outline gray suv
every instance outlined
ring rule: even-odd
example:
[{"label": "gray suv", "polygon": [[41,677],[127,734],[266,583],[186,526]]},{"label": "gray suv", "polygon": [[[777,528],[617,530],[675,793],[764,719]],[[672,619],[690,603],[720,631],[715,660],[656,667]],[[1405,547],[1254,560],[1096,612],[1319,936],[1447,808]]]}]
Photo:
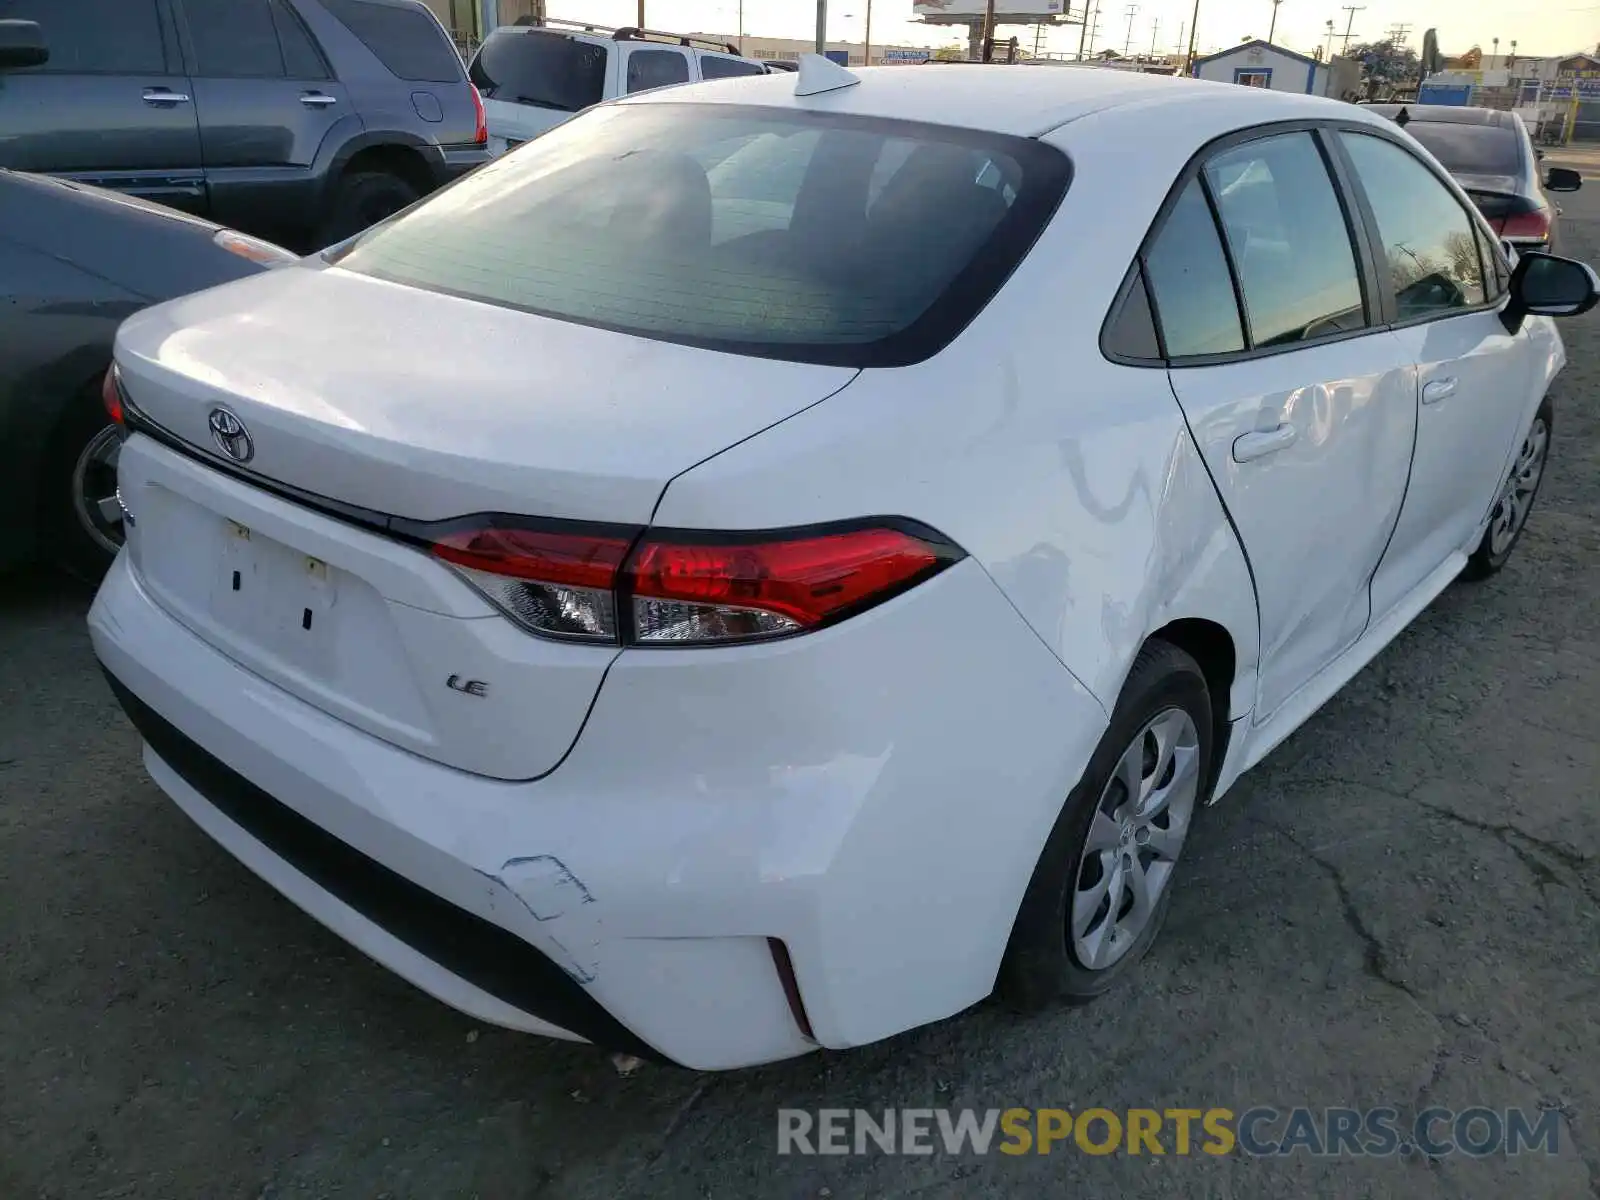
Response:
[{"label": "gray suv", "polygon": [[0,0],[0,167],[52,174],[169,205],[304,251],[342,240],[487,160],[487,134],[482,104],[447,33],[420,0]]}]

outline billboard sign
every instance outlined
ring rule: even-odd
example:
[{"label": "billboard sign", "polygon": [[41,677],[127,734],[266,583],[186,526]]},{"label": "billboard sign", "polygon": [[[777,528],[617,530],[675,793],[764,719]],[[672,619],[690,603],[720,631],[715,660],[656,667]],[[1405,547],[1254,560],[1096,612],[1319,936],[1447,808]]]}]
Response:
[{"label": "billboard sign", "polygon": [[[913,0],[912,11],[915,18],[936,22],[956,23],[983,19],[986,12],[986,0]],[[996,0],[996,24],[1034,22],[1061,16],[1066,12],[1064,0]]]}]

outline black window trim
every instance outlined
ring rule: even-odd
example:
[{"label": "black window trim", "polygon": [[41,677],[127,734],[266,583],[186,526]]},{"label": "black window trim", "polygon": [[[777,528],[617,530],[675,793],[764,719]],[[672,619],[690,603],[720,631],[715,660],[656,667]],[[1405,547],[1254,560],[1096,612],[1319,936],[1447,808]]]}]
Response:
[{"label": "black window trim", "polygon": [[[269,0],[274,14],[274,23],[285,65],[285,78],[299,82],[337,82],[331,59],[310,26],[291,0]],[[315,77],[305,77],[290,73],[288,52],[283,45],[283,34],[282,23],[285,21],[298,28],[305,38],[322,67],[323,75]]]},{"label": "black window trim", "polygon": [[[1498,238],[1452,176],[1435,168],[1412,150],[1402,138],[1381,127],[1349,122],[1339,122],[1329,128],[1338,135],[1348,133],[1377,137],[1397,147],[1442,185],[1459,207],[1479,237],[1488,237],[1492,255],[1503,255]],[[1471,314],[1499,311],[1509,301],[1508,293],[1501,293],[1490,298],[1490,281],[1486,278],[1482,281],[1485,300],[1477,304],[1425,313],[1403,320],[1399,319],[1398,308],[1388,286],[1381,289],[1386,329],[1399,330]],[[1348,170],[1348,185],[1372,232],[1376,263],[1386,269],[1387,264],[1382,255],[1381,231],[1367,193],[1340,137],[1331,137],[1331,141]]]},{"label": "black window trim", "polygon": [[[1386,285],[1387,269],[1374,212],[1338,134],[1347,132],[1377,136],[1398,146],[1442,182],[1487,241],[1497,261],[1504,257],[1498,238],[1453,179],[1419,158],[1396,132],[1383,127],[1337,118],[1271,122],[1228,132],[1201,146],[1178,174],[1139,245],[1133,265],[1144,273],[1147,257],[1188,185],[1199,177],[1233,283],[1245,350],[1177,357],[1169,356],[1157,296],[1144,277],[1162,360],[1132,359],[1110,350],[1110,336],[1131,288],[1125,277],[1102,323],[1099,340],[1102,357],[1117,364],[1169,370],[1243,362],[1480,312],[1497,311],[1509,301],[1506,292],[1477,305],[1428,313],[1400,322],[1395,302]],[[1367,323],[1360,329],[1336,332],[1303,341],[1265,347],[1252,347],[1246,306],[1228,243],[1203,168],[1215,155],[1246,143],[1295,132],[1310,132],[1327,167],[1354,250]]]}]

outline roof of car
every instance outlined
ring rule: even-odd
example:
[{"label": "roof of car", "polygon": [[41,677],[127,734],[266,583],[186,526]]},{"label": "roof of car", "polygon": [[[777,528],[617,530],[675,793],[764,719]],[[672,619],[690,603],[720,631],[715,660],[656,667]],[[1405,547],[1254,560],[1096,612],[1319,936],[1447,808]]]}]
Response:
[{"label": "roof of car", "polygon": [[1512,112],[1478,107],[1407,103],[1387,103],[1365,106],[1377,114],[1392,118],[1405,108],[1410,120],[1429,122],[1500,126],[1509,124],[1516,119]]},{"label": "roof of car", "polygon": [[820,111],[913,120],[1033,137],[1089,114],[1125,105],[1182,105],[1206,101],[1248,104],[1260,122],[1306,116],[1308,107],[1324,115],[1331,109],[1350,115],[1355,107],[1319,97],[1242,88],[1232,84],[1110,70],[1026,71],[1003,65],[949,64],[939,71],[921,71],[900,65],[851,69],[859,84],[804,97],[795,97],[796,77],[791,73],[740,77],[647,92],[626,98],[620,103],[723,103],[797,107]]}]

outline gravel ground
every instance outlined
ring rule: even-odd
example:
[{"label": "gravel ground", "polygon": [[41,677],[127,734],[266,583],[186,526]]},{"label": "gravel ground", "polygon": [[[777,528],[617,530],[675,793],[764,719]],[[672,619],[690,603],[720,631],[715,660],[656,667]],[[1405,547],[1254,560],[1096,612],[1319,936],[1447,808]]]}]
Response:
[{"label": "gravel ground", "polygon": [[[1600,363],[1600,312],[1567,327],[1571,364],[1558,389],[1554,469],[1511,569],[1487,585],[1453,587],[1315,719],[1243,781],[1199,829],[1165,936],[1133,985],[1091,1007],[1020,1021],[988,1006],[885,1044],[714,1078],[650,1067],[624,1079],[594,1052],[474,1026],[350,951],[211,844],[144,778],[133,737],[94,667],[82,626],[88,597],[42,577],[0,582],[0,1197],[808,1197],[1084,1194],[1201,1197],[1343,1196],[1600,1198],[1600,750],[1593,715],[1600,707],[1600,422],[1592,399]],[[1344,1159],[1150,1156],[779,1157],[774,1151],[778,1107],[1250,1107],[1256,1105],[1556,1108],[1562,1122],[1557,1156]],[[1600,261],[1600,186],[1566,201],[1566,251]]]}]

